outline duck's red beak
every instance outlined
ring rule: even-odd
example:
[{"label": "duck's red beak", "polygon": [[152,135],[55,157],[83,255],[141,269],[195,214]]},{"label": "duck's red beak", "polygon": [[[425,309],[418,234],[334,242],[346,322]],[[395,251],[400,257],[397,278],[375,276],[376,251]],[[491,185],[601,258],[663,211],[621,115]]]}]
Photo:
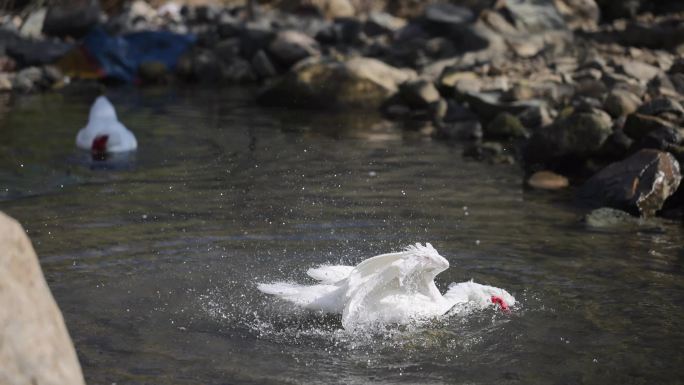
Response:
[{"label": "duck's red beak", "polygon": [[91,150],[94,153],[105,153],[106,151],[106,146],[108,139],[108,135],[101,135],[94,138],[92,143]]},{"label": "duck's red beak", "polygon": [[91,147],[91,152],[93,156],[101,157],[105,155],[106,153],[106,147],[108,139],[108,135],[101,135],[94,138]]},{"label": "duck's red beak", "polygon": [[501,310],[505,313],[510,313],[510,309],[508,304],[500,297],[495,295],[494,295],[492,296],[491,297],[491,302],[498,305]]}]

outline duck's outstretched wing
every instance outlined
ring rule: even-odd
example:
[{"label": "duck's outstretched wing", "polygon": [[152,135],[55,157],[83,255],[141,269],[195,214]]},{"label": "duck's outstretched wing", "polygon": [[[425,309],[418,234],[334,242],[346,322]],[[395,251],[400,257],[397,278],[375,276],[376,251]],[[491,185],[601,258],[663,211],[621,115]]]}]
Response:
[{"label": "duck's outstretched wing", "polygon": [[353,266],[336,265],[334,266],[327,265],[325,266],[321,266],[317,268],[311,268],[307,271],[307,275],[317,280],[323,284],[334,284],[344,279],[348,278],[354,268]]},{"label": "duck's outstretched wing", "polygon": [[302,285],[283,282],[267,283],[258,284],[257,288],[263,293],[275,295],[283,299],[309,309],[335,313],[340,312],[342,306],[340,302],[343,296],[338,292],[339,286],[322,284],[316,285]]},{"label": "duck's outstretched wing", "polygon": [[346,282],[346,289],[345,293],[346,303],[342,315],[342,323],[345,329],[352,329],[361,324],[371,323],[383,320],[372,317],[382,317],[388,316],[379,307],[383,299],[390,295],[397,295],[408,289],[404,287],[405,278],[416,269],[415,259],[409,258],[411,252],[400,252],[380,255],[363,261],[352,270]]}]

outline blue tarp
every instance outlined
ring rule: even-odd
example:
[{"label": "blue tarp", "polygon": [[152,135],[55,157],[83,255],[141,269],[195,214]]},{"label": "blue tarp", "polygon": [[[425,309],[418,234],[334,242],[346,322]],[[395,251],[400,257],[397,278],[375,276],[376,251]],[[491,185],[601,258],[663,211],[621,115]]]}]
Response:
[{"label": "blue tarp", "polygon": [[94,28],[84,39],[84,46],[88,54],[95,60],[106,77],[128,82],[132,82],[136,80],[139,65],[144,62],[153,61],[164,63],[171,70],[175,69],[177,60],[196,40],[195,35],[185,35],[164,31],[146,31],[127,34],[119,36],[110,36],[101,28]]}]

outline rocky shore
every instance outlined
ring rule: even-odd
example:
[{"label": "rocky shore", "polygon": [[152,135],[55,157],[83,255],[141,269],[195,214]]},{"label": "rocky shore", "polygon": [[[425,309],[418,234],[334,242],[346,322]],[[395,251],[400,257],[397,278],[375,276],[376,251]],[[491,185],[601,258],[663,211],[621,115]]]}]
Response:
[{"label": "rocky shore", "polygon": [[[96,81],[109,84],[129,81],[140,85],[197,83],[212,87],[252,84],[261,87],[256,103],[302,109],[326,109],[354,113],[376,109],[396,125],[437,139],[467,142],[463,156],[494,163],[519,163],[525,170],[529,187],[553,190],[578,185],[577,202],[590,208],[608,206],[641,216],[663,215],[682,219],[684,196],[679,163],[684,159],[684,5],[681,1],[555,0],[441,1],[284,0],[280,1],[228,1],[197,5],[116,1],[39,7],[31,4],[5,12],[0,29],[0,91],[16,93],[43,91]],[[169,31],[172,43],[176,36],[190,36],[171,60],[139,59],[114,70],[87,53],[94,29],[100,32],[103,39],[134,35],[141,31]],[[123,55],[137,55],[124,49]]]}]

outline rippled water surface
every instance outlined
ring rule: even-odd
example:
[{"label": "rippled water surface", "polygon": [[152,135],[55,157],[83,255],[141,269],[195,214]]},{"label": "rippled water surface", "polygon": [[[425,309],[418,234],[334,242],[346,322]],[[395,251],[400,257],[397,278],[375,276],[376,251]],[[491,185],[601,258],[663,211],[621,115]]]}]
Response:
[{"label": "rippled water surface", "polygon": [[[462,160],[462,148],[394,130],[369,114],[318,114],[259,109],[251,105],[251,90],[238,89],[224,92],[119,90],[110,94],[122,121],[137,134],[140,148],[135,156],[95,163],[74,148],[75,132],[84,125],[93,94],[35,95],[11,100],[0,117],[0,208],[21,221],[27,229],[75,343],[89,384],[171,384],[366,383],[481,384],[682,383],[684,379],[684,281],[682,271],[684,233],[681,224],[664,222],[638,229],[588,229],[578,220],[582,213],[568,204],[572,191],[552,195],[523,189],[518,166],[494,166]],[[507,289],[520,301],[510,316],[489,309],[465,318],[452,317],[428,323],[358,334],[344,333],[338,317],[303,311],[257,292],[255,282],[282,280],[306,282],[305,269],[324,263],[356,263],[375,254],[392,251],[418,241],[430,241],[453,266],[438,277],[438,287],[470,279]]]}]

